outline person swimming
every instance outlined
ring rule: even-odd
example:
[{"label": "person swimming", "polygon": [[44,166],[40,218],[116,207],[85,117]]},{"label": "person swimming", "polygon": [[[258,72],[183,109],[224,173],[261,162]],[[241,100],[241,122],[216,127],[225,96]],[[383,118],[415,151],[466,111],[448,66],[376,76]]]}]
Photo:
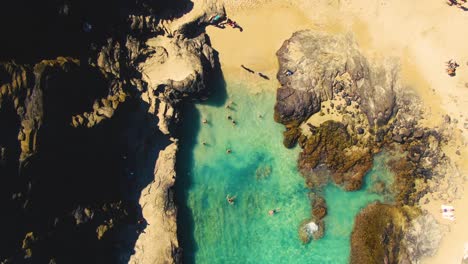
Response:
[{"label": "person swimming", "polygon": [[226,197],[226,199],[230,205],[233,205],[235,201],[236,197],[237,196],[232,196],[230,197],[229,193]]},{"label": "person swimming", "polygon": [[280,211],[280,208],[276,208],[276,209],[269,210],[269,215],[272,216]]}]

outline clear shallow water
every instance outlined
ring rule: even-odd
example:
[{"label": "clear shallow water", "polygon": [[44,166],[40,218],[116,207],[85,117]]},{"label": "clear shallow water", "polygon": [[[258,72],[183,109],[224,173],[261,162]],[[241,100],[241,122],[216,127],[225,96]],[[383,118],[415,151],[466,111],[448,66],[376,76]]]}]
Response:
[{"label": "clear shallow water", "polygon": [[[369,193],[365,188],[356,192],[345,192],[331,184],[325,188],[325,197],[329,208],[326,220],[326,232],[324,238],[304,246],[299,239],[297,230],[300,223],[311,216],[311,207],[304,181],[296,169],[296,161],[300,148],[289,150],[282,146],[282,136],[283,126],[273,121],[273,110],[275,95],[272,91],[255,94],[249,93],[247,86],[236,83],[227,84],[227,95],[218,95],[212,102],[185,109],[183,131],[180,154],[178,158],[178,176],[176,190],[179,207],[179,233],[181,245],[184,249],[184,263],[347,263],[349,256],[349,241],[355,215],[370,202],[384,199],[380,195]],[[371,185],[370,179],[388,178],[389,174],[383,165],[387,157],[380,155],[374,160],[376,165],[367,178],[365,186]],[[238,196],[234,205],[229,205],[225,198],[227,194]],[[268,211],[275,208],[280,208],[280,212],[274,216],[269,216]],[[238,123],[234,127],[227,118],[228,114]],[[224,107],[230,101],[234,102],[231,110]],[[202,124],[202,118],[208,119],[208,124]],[[232,149],[231,155],[226,153],[226,149]]]}]

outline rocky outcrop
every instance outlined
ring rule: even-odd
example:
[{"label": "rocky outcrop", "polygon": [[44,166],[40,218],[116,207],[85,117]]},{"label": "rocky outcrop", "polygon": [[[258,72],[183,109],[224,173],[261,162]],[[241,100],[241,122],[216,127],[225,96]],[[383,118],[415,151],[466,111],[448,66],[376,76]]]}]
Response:
[{"label": "rocky outcrop", "polygon": [[174,142],[159,153],[155,168],[153,181],[143,190],[139,202],[142,207],[142,215],[145,220],[144,232],[141,233],[135,246],[136,252],[131,258],[129,263],[180,263],[180,251],[177,238],[177,227],[176,222],[177,210],[174,201],[172,188],[174,184],[176,176],[175,167],[176,164],[177,142]]},{"label": "rocky outcrop", "polygon": [[357,215],[351,238],[351,258],[350,263],[392,263],[418,263],[422,258],[434,255],[439,245],[443,235],[444,230],[431,215],[426,212],[422,212],[414,207],[389,205],[379,203],[375,203],[368,206]]},{"label": "rocky outcrop", "polygon": [[341,91],[345,91],[345,97],[359,102],[371,125],[382,125],[386,123],[393,113],[395,104],[395,96],[394,89],[398,82],[396,64],[390,61],[382,65],[371,65],[359,51],[355,42],[350,35],[333,35],[307,30],[294,33],[290,39],[286,40],[277,53],[280,67],[277,77],[281,85],[277,92],[277,102],[275,106],[275,121],[285,124],[295,120],[301,122],[320,110],[321,102],[331,99]]},{"label": "rocky outcrop", "polygon": [[379,203],[375,203],[368,206],[359,213],[356,218],[351,236],[351,250],[350,263],[387,263],[391,264],[404,263],[410,263],[407,254],[406,249],[402,242],[404,237],[404,232],[407,227],[408,223],[409,214],[414,213],[398,207]]},{"label": "rocky outcrop", "polygon": [[[351,263],[416,263],[425,256],[433,254],[441,235],[440,229],[429,216],[420,212],[415,205],[426,194],[449,175],[450,162],[441,147],[451,136],[449,130],[425,127],[419,124],[423,113],[420,100],[409,87],[403,87],[398,76],[398,64],[396,60],[388,59],[376,62],[366,59],[359,51],[351,35],[335,35],[307,30],[294,33],[283,45],[277,53],[280,67],[277,77],[281,85],[277,92],[277,101],[275,107],[275,120],[285,125],[283,144],[287,147],[293,147],[297,142],[302,149],[298,159],[298,167],[312,193],[318,193],[331,181],[349,191],[360,189],[364,178],[373,163],[373,156],[382,150],[390,151],[392,157],[386,164],[394,174],[394,183],[390,186],[378,181],[371,191],[382,193],[391,201],[392,205],[377,203],[367,206],[356,218],[351,241]],[[307,242],[317,234],[323,234],[323,218],[326,212],[313,194],[311,202],[313,210],[310,218],[305,220],[299,227],[299,236],[303,242]],[[421,234],[422,224],[432,227],[430,236]],[[457,188],[448,188],[446,196],[454,197]],[[450,118],[445,118],[446,124],[450,125]]]},{"label": "rocky outcrop", "polygon": [[402,243],[405,245],[410,263],[419,263],[422,258],[435,255],[444,234],[447,230],[438,223],[432,215],[424,211],[422,214],[412,220],[408,225]]},{"label": "rocky outcrop", "polygon": [[345,190],[350,191],[360,189],[363,178],[372,165],[372,154],[370,148],[360,146],[356,144],[357,140],[347,131],[346,126],[341,123],[331,121],[327,121],[314,131],[309,137],[300,139],[300,145],[303,150],[299,155],[298,166],[301,173],[306,177],[307,185],[311,188],[320,187],[320,183],[326,183],[328,179],[320,179],[321,175],[316,173],[315,169],[322,164],[330,171],[331,177],[336,184],[344,186]]},{"label": "rocky outcrop", "polygon": [[[0,67],[0,172],[2,176],[0,187],[0,202],[7,215],[0,220],[3,235],[0,242],[9,246],[0,248],[0,261],[35,263],[65,262],[127,263],[135,249],[134,261],[147,264],[149,252],[154,251],[154,244],[158,249],[156,263],[177,262],[179,253],[176,235],[176,211],[170,188],[175,178],[174,165],[166,156],[177,151],[176,142],[162,153],[155,170],[157,177],[168,181],[164,190],[152,183],[155,153],[165,148],[168,140],[157,128],[157,123],[162,121],[161,131],[171,133],[178,120],[178,104],[184,101],[197,100],[208,95],[209,80],[217,74],[218,65],[216,53],[210,46],[204,28],[213,14],[224,14],[223,6],[214,1],[179,2],[175,5],[156,0],[132,1],[112,3],[104,15],[99,13],[106,0],[95,4],[68,3],[51,3],[50,18],[63,24],[67,36],[77,41],[71,42],[56,40],[63,29],[52,24],[42,25],[53,33],[51,47],[21,54],[0,52],[0,58],[17,59],[27,63],[2,62]],[[174,64],[185,62],[179,75],[152,76],[146,74],[145,67],[139,67],[148,59],[144,66],[151,65],[154,71],[174,73]],[[140,193],[143,189],[152,195],[159,194],[155,204],[141,196],[146,205],[139,205]],[[165,217],[166,232],[154,217],[154,213]],[[83,10],[87,11],[88,22],[77,18]],[[160,240],[161,231],[168,233],[169,240]],[[143,236],[145,228],[158,237]],[[138,235],[142,235],[137,248],[133,249]],[[149,38],[157,39],[157,45],[151,45]],[[63,43],[68,43],[65,49],[59,48]],[[53,54],[70,55],[58,57]],[[44,61],[41,56],[51,58]],[[172,167],[172,171],[163,169]]]},{"label": "rocky outcrop", "polygon": [[217,53],[211,48],[208,37],[202,30],[209,22],[210,17],[216,14],[225,15],[223,6],[212,1],[196,1],[193,10],[183,17],[170,22],[165,23],[165,34],[149,39],[146,45],[151,55],[144,63],[139,66],[143,76],[143,80],[148,83],[149,91],[145,97],[147,102],[155,109],[159,109],[158,114],[160,130],[165,134],[173,133],[179,119],[178,106],[183,100],[205,99],[210,93],[208,84],[219,72]]}]

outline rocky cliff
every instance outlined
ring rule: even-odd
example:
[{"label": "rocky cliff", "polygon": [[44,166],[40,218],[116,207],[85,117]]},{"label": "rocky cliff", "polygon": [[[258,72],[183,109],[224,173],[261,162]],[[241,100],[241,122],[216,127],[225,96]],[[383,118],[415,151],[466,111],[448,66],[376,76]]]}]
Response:
[{"label": "rocky cliff", "polygon": [[[172,201],[171,187],[174,180],[176,145],[169,140],[178,120],[177,106],[182,102],[202,99],[209,95],[209,83],[219,72],[216,52],[211,48],[204,30],[213,14],[224,14],[223,7],[214,1],[186,1],[173,4],[167,1],[143,1],[95,2],[89,1],[55,1],[27,6],[11,3],[2,8],[3,18],[23,18],[21,22],[4,29],[11,34],[0,53],[0,159],[1,191],[0,202],[5,215],[0,221],[2,230],[0,263],[127,263],[131,258],[133,263],[179,263],[175,219],[176,209]],[[28,39],[27,34],[38,41],[23,53],[18,52]],[[182,73],[171,66],[185,62]],[[159,249],[153,255],[143,250],[155,246]],[[165,179],[164,188],[154,183],[159,179]],[[168,239],[163,239],[159,234],[167,234]],[[158,75],[153,72],[170,74]]]},{"label": "rocky cliff", "polygon": [[136,251],[132,256],[129,263],[179,263],[181,253],[177,238],[177,225],[176,221],[177,211],[174,201],[172,188],[175,182],[176,177],[175,164],[175,159],[177,151],[177,141],[170,145],[160,152],[155,166],[154,179],[142,192],[139,203],[142,205],[142,212],[146,227],[136,243],[135,247]]},{"label": "rocky cliff", "polygon": [[[386,166],[394,173],[395,179],[393,185],[374,188],[377,192],[390,193],[392,204],[371,204],[357,216],[351,241],[351,263],[416,263],[424,256],[434,254],[441,237],[441,227],[416,207],[417,201],[430,189],[426,183],[428,179],[445,177],[445,169],[450,162],[444,154],[440,143],[447,140],[447,134],[441,129],[425,127],[418,123],[422,113],[421,102],[410,87],[403,85],[399,75],[398,59],[370,60],[362,55],[351,34],[331,34],[307,30],[294,33],[290,39],[286,40],[277,53],[280,68],[277,77],[281,85],[278,89],[275,110],[275,120],[285,125],[284,145],[292,148],[297,142],[302,150],[298,158],[298,167],[312,193],[311,198],[312,214],[305,222],[315,221],[322,233],[324,229],[323,212],[325,201],[317,202],[317,194],[321,193],[323,187],[331,181],[349,191],[360,189],[364,178],[372,166],[373,156],[383,150],[390,153],[392,157]],[[433,228],[432,238],[422,236],[419,227],[421,222],[430,223]],[[301,239],[306,242],[311,238],[300,232]],[[312,236],[316,240],[322,236]]]}]

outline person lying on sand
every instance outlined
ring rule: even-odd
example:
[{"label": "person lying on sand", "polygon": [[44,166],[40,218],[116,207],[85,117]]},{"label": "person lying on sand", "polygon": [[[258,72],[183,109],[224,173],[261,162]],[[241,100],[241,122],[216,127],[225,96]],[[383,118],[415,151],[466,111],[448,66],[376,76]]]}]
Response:
[{"label": "person lying on sand", "polygon": [[466,0],[448,0],[447,4],[450,6],[453,6],[454,5],[460,8],[464,9],[463,4],[464,4],[468,1]]},{"label": "person lying on sand", "polygon": [[236,28],[238,28],[240,31],[241,33],[243,30],[243,28],[236,22],[228,18],[226,21],[226,24],[230,26],[235,29]]},{"label": "person lying on sand", "polygon": [[216,15],[211,17],[210,19],[210,23],[215,26],[221,28],[225,28],[225,23],[222,22],[225,21],[226,18],[222,15],[218,14]]},{"label": "person lying on sand", "polygon": [[229,204],[233,205],[235,201],[236,197],[237,196],[234,196],[230,197],[229,193],[226,197],[226,201],[227,200]]},{"label": "person lying on sand", "polygon": [[455,76],[456,74],[456,70],[458,66],[459,68],[459,64],[456,61],[450,60],[447,62],[446,63],[447,67],[446,71],[449,76]]}]

